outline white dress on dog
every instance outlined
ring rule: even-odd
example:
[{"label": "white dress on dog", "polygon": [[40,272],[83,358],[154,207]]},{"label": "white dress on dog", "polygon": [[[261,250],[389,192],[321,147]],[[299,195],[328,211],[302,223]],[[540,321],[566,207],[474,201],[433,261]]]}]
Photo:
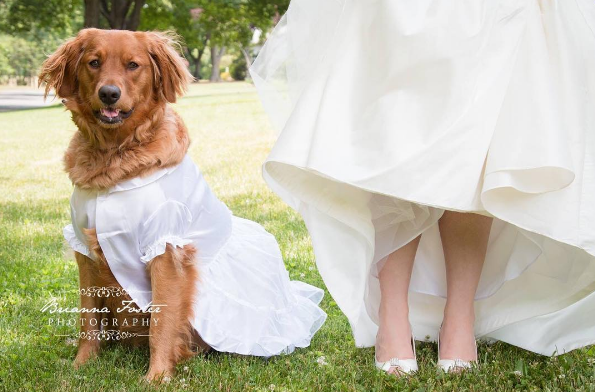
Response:
[{"label": "white dress on dog", "polygon": [[259,356],[268,356],[292,352],[295,347],[307,347],[311,339],[327,318],[318,305],[324,295],[322,290],[298,281],[290,281],[276,239],[257,223],[233,216],[229,210],[212,192],[191,158],[187,156],[177,167],[162,169],[144,178],[135,178],[121,183],[107,190],[85,190],[75,186],[71,201],[72,224],[65,227],[64,236],[74,250],[95,259],[81,230],[85,228],[95,228],[100,246],[116,279],[129,294],[138,307],[146,311],[151,305],[152,298],[150,277],[146,267],[149,261],[165,252],[166,244],[181,247],[191,243],[197,248],[197,261],[200,277],[191,323],[203,340],[217,351]]}]

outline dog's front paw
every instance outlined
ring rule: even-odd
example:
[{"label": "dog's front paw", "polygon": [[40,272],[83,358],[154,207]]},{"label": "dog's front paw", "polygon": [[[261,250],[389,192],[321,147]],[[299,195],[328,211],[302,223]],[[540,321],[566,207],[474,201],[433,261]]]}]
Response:
[{"label": "dog's front paw", "polygon": [[144,380],[150,383],[156,384],[160,384],[169,383],[173,376],[173,370],[166,370],[158,369],[160,370],[149,369],[148,373],[145,375]]},{"label": "dog's front paw", "polygon": [[77,369],[86,363],[90,360],[97,357],[98,353],[98,349],[91,347],[80,347],[78,351],[77,355],[73,363],[73,368]]}]

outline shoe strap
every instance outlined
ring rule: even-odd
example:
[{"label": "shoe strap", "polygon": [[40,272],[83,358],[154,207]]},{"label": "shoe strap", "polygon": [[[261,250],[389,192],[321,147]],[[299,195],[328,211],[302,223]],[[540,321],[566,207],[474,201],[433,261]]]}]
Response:
[{"label": "shoe strap", "polygon": [[396,368],[399,372],[407,374],[417,371],[418,367],[416,358],[416,354],[415,339],[413,333],[411,337],[411,341],[413,352],[414,359],[400,359],[396,357],[392,358],[385,362],[379,362],[375,356],[375,361],[376,367],[386,372],[387,372],[392,368]]},{"label": "shoe strap", "polygon": [[418,367],[416,359],[400,359],[395,357],[390,359],[389,361],[384,362],[380,362],[376,361],[376,367],[386,372],[389,372],[391,368],[396,368],[399,373],[409,374],[418,370]]}]

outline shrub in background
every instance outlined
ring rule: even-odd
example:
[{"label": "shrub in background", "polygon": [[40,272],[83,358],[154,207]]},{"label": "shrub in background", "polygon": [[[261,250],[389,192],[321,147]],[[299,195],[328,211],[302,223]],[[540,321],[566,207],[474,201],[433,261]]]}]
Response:
[{"label": "shrub in background", "polygon": [[242,81],[246,79],[248,68],[247,70],[247,65],[244,56],[238,56],[232,63],[230,69],[231,76],[234,80],[238,81]]}]

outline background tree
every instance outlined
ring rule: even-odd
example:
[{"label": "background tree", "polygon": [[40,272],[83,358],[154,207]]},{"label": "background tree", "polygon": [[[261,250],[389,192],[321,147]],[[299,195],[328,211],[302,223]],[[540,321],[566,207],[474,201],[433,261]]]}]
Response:
[{"label": "background tree", "polygon": [[174,30],[183,40],[182,48],[185,56],[189,61],[191,66],[191,72],[196,79],[200,79],[202,60],[210,38],[210,34],[199,20],[202,9],[197,6],[197,1],[179,0],[161,1],[149,1],[146,7],[143,11],[143,17],[140,28],[142,30]]},{"label": "background tree", "polygon": [[102,27],[102,16],[110,29],[117,29],[130,30],[134,31],[138,29],[141,19],[141,12],[146,3],[146,0],[84,0],[85,12],[85,27]]},{"label": "background tree", "polygon": [[101,7],[100,0],[84,0],[84,27],[100,27],[101,12],[100,11]]},{"label": "background tree", "polygon": [[220,61],[227,49],[237,49],[245,58],[248,65],[252,63],[253,54],[251,47],[253,37],[256,30],[268,31],[273,24],[276,16],[285,11],[288,4],[287,0],[221,0],[215,1],[201,0],[198,5],[202,10],[199,19],[210,39],[211,59],[212,71],[210,81],[220,81]]},{"label": "background tree", "polygon": [[79,0],[47,0],[42,2],[34,0],[0,0],[0,83],[6,82],[10,78],[20,84],[34,84],[37,69],[48,53],[50,53],[67,37],[74,35],[82,25],[82,8]]},{"label": "background tree", "polygon": [[57,35],[72,33],[73,27],[80,19],[81,13],[80,0],[0,0],[5,5],[0,5],[0,29],[6,33],[12,35],[21,35],[36,31],[45,34],[50,33]]},{"label": "background tree", "polygon": [[253,58],[252,39],[256,30],[268,31],[275,21],[275,17],[284,12],[288,4],[288,0],[185,0],[153,1],[149,0],[143,14],[140,29],[145,30],[155,29],[162,30],[175,30],[184,40],[184,54],[191,63],[192,73],[197,79],[201,77],[201,63],[207,47],[209,49],[211,68],[210,80],[215,82],[220,81],[220,65],[223,55],[230,52],[237,52],[245,57],[247,65],[251,63]]},{"label": "background tree", "polygon": [[[174,30],[183,38],[182,52],[189,61],[193,75],[198,79],[208,72],[212,81],[220,81],[221,59],[227,53],[225,65],[232,63],[231,69],[236,78],[245,78],[245,69],[252,61],[261,42],[254,42],[255,32],[259,30],[267,32],[286,10],[289,0],[0,0],[0,84],[8,76],[22,78],[33,77],[42,60],[65,39],[76,34],[82,27],[110,28],[136,30]],[[262,33],[260,41],[267,35]],[[243,63],[237,59],[244,57]]]}]

